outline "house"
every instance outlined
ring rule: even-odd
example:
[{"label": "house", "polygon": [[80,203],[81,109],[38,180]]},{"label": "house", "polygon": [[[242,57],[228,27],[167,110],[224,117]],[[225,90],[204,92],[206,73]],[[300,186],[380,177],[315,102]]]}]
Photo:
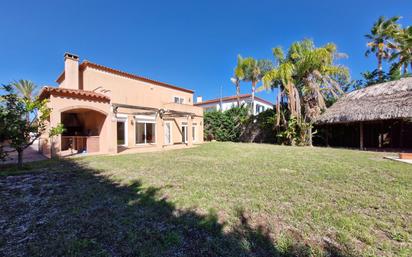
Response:
[{"label": "house", "polygon": [[[237,106],[237,95],[220,98],[204,101],[202,101],[202,97],[198,97],[195,106],[202,107],[205,112],[217,110],[221,110],[224,111]],[[254,116],[268,109],[273,109],[273,104],[270,102],[259,97],[255,96],[254,103]],[[247,106],[251,106],[252,100],[252,94],[243,94],[239,96],[240,100],[240,104],[246,104]]]},{"label": "house", "polygon": [[318,130],[323,131],[323,143],[327,145],[333,146],[354,147],[364,149],[378,149],[382,148],[403,149],[412,149],[412,78],[404,78],[399,80],[378,84],[354,91],[340,99],[323,113],[317,120],[317,126]]},{"label": "house", "polygon": [[54,154],[63,156],[81,152],[94,153],[117,153],[127,150],[143,151],[184,147],[189,147],[196,143],[203,143],[203,109],[193,105],[193,97],[194,91],[114,69],[87,61],[79,62],[79,57],[73,54],[65,53],[64,58],[64,70],[57,80],[58,87],[44,87],[40,93],[40,99],[48,99],[48,104],[52,111],[48,121],[48,128],[53,127],[60,123],[64,124],[65,132],[54,139],[45,134],[40,139],[41,149],[45,155],[50,156]]}]

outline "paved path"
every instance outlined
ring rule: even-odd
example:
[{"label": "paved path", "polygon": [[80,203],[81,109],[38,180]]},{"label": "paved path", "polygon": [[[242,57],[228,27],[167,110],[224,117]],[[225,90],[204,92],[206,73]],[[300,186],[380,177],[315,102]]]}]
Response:
[{"label": "paved path", "polygon": [[[24,150],[23,155],[23,163],[42,160],[48,159],[46,157],[41,154],[37,151],[37,144],[34,144]],[[9,154],[8,158],[5,162],[1,162],[0,160],[0,164],[6,164],[17,163],[17,152],[13,152]],[[7,150],[11,150],[8,148],[4,149]]]},{"label": "paved path", "polygon": [[387,156],[383,158],[389,159],[395,161],[403,162],[405,163],[412,164],[412,159],[401,159],[397,157]]}]

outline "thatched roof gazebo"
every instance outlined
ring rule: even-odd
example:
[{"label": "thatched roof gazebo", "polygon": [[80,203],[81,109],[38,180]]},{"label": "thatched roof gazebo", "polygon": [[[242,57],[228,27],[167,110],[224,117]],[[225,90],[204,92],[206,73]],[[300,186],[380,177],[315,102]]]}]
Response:
[{"label": "thatched roof gazebo", "polygon": [[[399,80],[378,84],[354,91],[348,94],[340,99],[323,113],[317,120],[317,125],[326,129],[328,132],[325,137],[327,145],[330,139],[339,146],[356,146],[362,148],[366,147],[371,148],[381,148],[385,147],[396,148],[412,148],[412,128],[411,124],[412,120],[412,78],[404,78]],[[333,140],[337,135],[333,131],[340,128],[339,136],[344,137],[338,140]]]}]

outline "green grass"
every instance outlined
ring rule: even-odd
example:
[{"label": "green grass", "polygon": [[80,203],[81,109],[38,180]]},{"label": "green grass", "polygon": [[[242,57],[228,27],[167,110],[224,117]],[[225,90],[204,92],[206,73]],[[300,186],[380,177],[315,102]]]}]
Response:
[{"label": "green grass", "polygon": [[[250,144],[222,143],[208,143],[195,148],[154,153],[111,156],[97,156],[61,161],[52,160],[29,164],[27,169],[20,171],[10,168],[0,172],[0,218],[0,229],[9,231],[0,240],[0,254],[21,253],[29,255],[114,256],[267,256],[412,256],[412,165],[382,159],[383,153],[324,148],[311,148]],[[29,183],[29,190],[17,187]]]}]

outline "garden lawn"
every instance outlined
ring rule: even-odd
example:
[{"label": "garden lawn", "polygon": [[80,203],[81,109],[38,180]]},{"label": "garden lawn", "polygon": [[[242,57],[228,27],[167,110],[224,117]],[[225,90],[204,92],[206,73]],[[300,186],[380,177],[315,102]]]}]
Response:
[{"label": "garden lawn", "polygon": [[0,178],[0,255],[9,256],[295,256],[412,256],[412,165],[385,160],[382,153],[326,148],[293,147],[258,144],[226,143],[207,143],[194,148],[151,153],[110,156],[95,156],[73,159],[43,161],[31,164],[23,171],[2,167]]}]

